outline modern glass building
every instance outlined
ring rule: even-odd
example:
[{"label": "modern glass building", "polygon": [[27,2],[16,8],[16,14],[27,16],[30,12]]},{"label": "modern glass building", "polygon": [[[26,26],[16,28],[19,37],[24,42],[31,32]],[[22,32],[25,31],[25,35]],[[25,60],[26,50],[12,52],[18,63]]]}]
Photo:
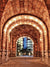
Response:
[{"label": "modern glass building", "polygon": [[28,57],[32,57],[33,55],[33,44],[32,40],[28,37],[20,37],[17,42],[17,56]]}]

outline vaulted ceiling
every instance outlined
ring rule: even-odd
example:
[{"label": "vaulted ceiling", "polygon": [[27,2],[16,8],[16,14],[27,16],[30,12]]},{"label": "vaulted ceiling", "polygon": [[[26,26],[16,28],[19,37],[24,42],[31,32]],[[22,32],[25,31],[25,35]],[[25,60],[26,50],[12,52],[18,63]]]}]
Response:
[{"label": "vaulted ceiling", "polygon": [[[4,10],[6,4],[8,0],[0,0],[0,20],[2,15],[2,14]],[[46,4],[49,14],[50,16],[50,0],[44,0]],[[20,1],[21,0],[19,0],[19,1]],[[25,0],[23,0],[23,1],[24,1]]]},{"label": "vaulted ceiling", "polygon": [[[26,36],[30,37],[37,43],[39,43],[40,39],[39,41],[40,34],[38,30],[32,26],[30,25],[22,25],[15,27],[11,32],[12,38],[16,38],[17,39],[22,36]],[[32,34],[33,34],[33,35],[32,36]]]}]

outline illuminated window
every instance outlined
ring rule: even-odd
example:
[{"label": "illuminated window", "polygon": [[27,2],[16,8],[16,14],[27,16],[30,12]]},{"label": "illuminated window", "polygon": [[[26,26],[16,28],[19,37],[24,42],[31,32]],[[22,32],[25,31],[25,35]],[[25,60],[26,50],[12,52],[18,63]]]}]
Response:
[{"label": "illuminated window", "polygon": [[31,57],[33,57],[33,44],[32,40],[28,37],[20,37],[18,40],[16,46],[17,44],[17,50],[16,55],[19,56],[23,56],[28,57],[26,56]]}]

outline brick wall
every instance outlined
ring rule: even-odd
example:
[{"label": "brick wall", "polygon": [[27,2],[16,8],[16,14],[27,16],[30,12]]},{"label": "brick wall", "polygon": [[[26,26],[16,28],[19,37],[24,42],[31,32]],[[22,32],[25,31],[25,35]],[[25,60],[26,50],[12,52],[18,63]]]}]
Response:
[{"label": "brick wall", "polygon": [[[33,1],[31,0],[28,1],[28,0],[25,0],[25,1],[24,0],[9,0],[8,3],[7,3],[7,0],[0,0],[0,4],[2,5],[0,6],[0,18],[1,18],[1,15],[2,15],[2,19],[1,19],[1,31],[2,31],[2,28],[5,22],[11,17],[18,14],[21,14],[21,13],[27,13],[27,14],[31,14],[40,18],[42,21],[44,21],[46,24],[49,30],[49,34],[50,34],[50,29],[49,28],[50,28],[50,23],[49,23],[49,14],[48,14],[48,9],[50,9],[50,7],[48,6],[46,7],[46,5],[48,5],[50,2],[49,0],[45,0],[46,3],[46,5],[45,5],[44,1],[42,0],[41,1],[38,1],[38,0],[33,0]],[[49,41],[50,41],[50,35],[49,35]],[[47,7],[49,8],[47,9]],[[4,14],[2,15],[2,13]],[[5,6],[6,5],[6,7]],[[4,8],[6,8],[4,9]],[[3,11],[5,11],[3,12]],[[7,4],[6,4],[7,3]],[[49,10],[50,11],[50,10]]]}]

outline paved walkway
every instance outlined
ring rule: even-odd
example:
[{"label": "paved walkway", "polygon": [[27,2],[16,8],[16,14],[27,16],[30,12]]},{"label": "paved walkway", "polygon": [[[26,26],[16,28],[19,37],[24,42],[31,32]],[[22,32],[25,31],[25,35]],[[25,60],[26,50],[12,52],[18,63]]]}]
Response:
[{"label": "paved walkway", "polygon": [[14,59],[16,60],[12,59],[11,60],[6,63],[5,63],[1,65],[0,66],[1,67],[50,67],[50,66],[47,65],[42,62],[36,61],[36,59],[31,60],[33,59]]}]

